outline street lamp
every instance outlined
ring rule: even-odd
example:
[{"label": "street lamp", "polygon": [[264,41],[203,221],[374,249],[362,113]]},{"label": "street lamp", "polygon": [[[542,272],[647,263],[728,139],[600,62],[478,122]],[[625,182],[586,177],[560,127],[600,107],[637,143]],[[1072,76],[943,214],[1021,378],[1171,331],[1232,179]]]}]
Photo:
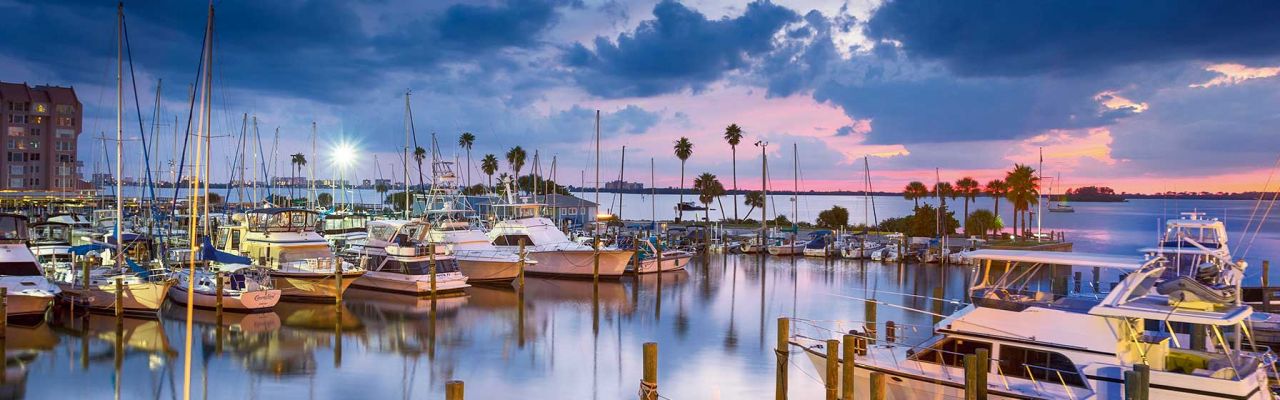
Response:
[{"label": "street lamp", "polygon": [[[338,168],[338,182],[333,186],[342,186],[346,168],[354,163],[357,150],[354,145],[345,141],[342,141],[335,145],[331,152],[331,157],[334,163]],[[345,188],[340,188],[341,196],[345,197],[346,193]],[[336,198],[332,200],[341,204],[345,202]]]}]

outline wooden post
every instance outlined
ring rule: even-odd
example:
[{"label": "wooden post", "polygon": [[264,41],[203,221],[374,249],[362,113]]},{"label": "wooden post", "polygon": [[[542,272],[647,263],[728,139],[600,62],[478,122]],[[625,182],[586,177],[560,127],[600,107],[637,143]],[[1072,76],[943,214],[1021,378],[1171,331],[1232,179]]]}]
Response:
[{"label": "wooden post", "polygon": [[934,325],[938,324],[944,317],[942,316],[944,304],[943,300],[944,294],[944,289],[940,286],[933,288],[932,295],[932,312],[935,314],[932,319]]},{"label": "wooden post", "polygon": [[777,347],[774,349],[777,356],[777,370],[775,394],[775,399],[780,400],[787,399],[789,354],[788,355],[789,331],[789,320],[785,317],[780,317],[777,321]]},{"label": "wooden post", "polygon": [[436,252],[435,243],[428,244],[429,258],[430,289],[431,291],[430,295],[433,305],[437,299],[437,278],[436,274],[437,270],[436,255],[435,250]]},{"label": "wooden post", "polygon": [[886,342],[893,343],[896,339],[896,324],[892,321],[887,321],[885,325],[885,330]]},{"label": "wooden post", "polygon": [[[216,315],[219,321],[219,325],[221,325],[221,319],[223,315],[224,295],[224,278],[221,272],[215,272],[216,288]],[[193,282],[189,282],[189,284],[196,284]]]},{"label": "wooden post", "polygon": [[1262,305],[1261,310],[1264,312],[1270,312],[1271,308],[1270,306],[1271,294],[1271,290],[1269,284],[1269,260],[1263,260],[1262,263],[1262,275],[1261,275],[1263,291]]},{"label": "wooden post", "polygon": [[865,310],[865,319],[864,328],[867,335],[868,343],[874,343],[877,337],[876,323],[877,315],[877,303],[872,299],[864,302]]},{"label": "wooden post", "polygon": [[598,285],[599,280],[600,260],[600,252],[601,242],[599,237],[595,237],[593,243],[594,248],[593,263],[593,285]]},{"label": "wooden post", "polygon": [[464,383],[460,380],[452,380],[447,382],[445,386],[446,390],[446,400],[464,400]]},{"label": "wooden post", "polygon": [[869,400],[886,400],[886,385],[884,373],[872,371],[870,374]]},{"label": "wooden post", "polygon": [[519,268],[518,277],[518,287],[522,289],[525,283],[525,272],[526,260],[525,239],[521,238],[519,241],[519,260],[518,264]]},{"label": "wooden post", "polygon": [[834,339],[830,339],[826,341],[826,350],[825,391],[827,400],[838,400],[837,396],[840,376],[839,365],[839,352],[840,340]]},{"label": "wooden post", "polygon": [[343,293],[342,286],[343,275],[341,258],[335,257],[334,262],[335,292],[335,305],[340,306],[342,302],[342,297]]},{"label": "wooden post", "polygon": [[81,299],[87,303],[88,303],[87,299],[89,296],[89,290],[91,282],[90,277],[90,264],[87,259],[82,262],[83,285],[82,289],[84,289],[84,299]]},{"label": "wooden post", "polygon": [[115,277],[115,290],[114,288],[115,299],[114,304],[115,314],[118,323],[123,323],[119,318],[123,316],[123,277]]},{"label": "wooden post", "polygon": [[647,342],[643,344],[643,378],[641,383],[640,396],[640,400],[656,400],[659,398],[658,391],[658,350],[657,343],[653,342]]},{"label": "wooden post", "polygon": [[[8,288],[4,287],[0,287],[0,343],[3,343],[3,339],[7,339],[8,313],[7,314],[8,292]],[[5,350],[0,347],[0,351]]]},{"label": "wooden post", "polygon": [[964,355],[965,381],[965,400],[987,400],[987,371],[989,368],[989,351],[985,349],[978,349],[975,354]]},{"label": "wooden post", "polygon": [[841,394],[840,398],[844,400],[854,400],[856,357],[856,337],[846,333],[843,337],[843,348],[842,377]]},{"label": "wooden post", "polygon": [[1132,370],[1124,371],[1124,388],[1126,400],[1149,400],[1149,366],[1142,364],[1135,364]]}]

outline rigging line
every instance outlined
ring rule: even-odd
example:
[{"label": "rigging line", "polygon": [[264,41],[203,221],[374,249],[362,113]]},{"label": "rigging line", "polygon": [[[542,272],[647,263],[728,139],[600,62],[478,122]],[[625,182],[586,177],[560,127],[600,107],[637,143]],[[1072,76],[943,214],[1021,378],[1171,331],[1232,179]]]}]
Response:
[{"label": "rigging line", "polygon": [[1266,193],[1270,187],[1270,184],[1273,178],[1277,168],[1280,168],[1280,157],[1277,157],[1276,161],[1268,175],[1268,177],[1250,214],[1245,227],[1244,228],[1241,233],[1241,238],[1248,234],[1250,227],[1251,227],[1257,212],[1266,196]]},{"label": "rigging line", "polygon": [[1280,198],[1280,190],[1278,190],[1273,194],[1272,198],[1263,214],[1262,214],[1258,224],[1256,225],[1255,230],[1245,248],[1242,252],[1240,258],[1245,258],[1259,234],[1265,222],[1269,216],[1278,198]]},{"label": "rigging line", "polygon": [[138,94],[130,41],[127,32],[127,23],[125,18],[122,13],[121,20],[121,29],[124,39],[127,56],[129,60],[129,67],[132,90],[135,103],[135,110],[137,117],[143,151],[143,159],[146,166],[145,171],[147,188],[149,189],[152,205],[153,219],[156,211],[154,204],[156,198],[155,193],[150,166],[149,150],[147,142],[147,137],[143,123],[141,112],[141,107]]},{"label": "rigging line", "polygon": [[[229,201],[224,201],[224,208],[230,207],[229,202],[233,185],[236,175],[237,167],[243,160],[241,159],[242,153],[240,150],[244,143],[246,128],[245,124],[242,123],[242,129],[238,139],[237,139],[233,158],[229,166],[229,174],[225,198]],[[243,199],[238,196],[238,200],[242,203]],[[241,180],[245,179],[242,175]]]},{"label": "rigging line", "polygon": [[[183,137],[182,153],[178,163],[178,170],[175,176],[174,188],[172,204],[173,210],[177,211],[179,189],[183,186],[177,183],[183,179],[183,174],[186,164],[186,157],[189,145],[189,141],[191,134],[191,125],[193,117],[195,104],[195,95],[196,89],[192,85],[189,103],[186,132]],[[195,82],[200,82],[203,75],[203,71],[208,35],[208,29],[206,29],[201,40],[202,45],[197,70]]]},{"label": "rigging line", "polygon": [[[874,303],[907,311],[946,318],[950,316],[899,305],[878,300],[872,299],[860,298],[832,293],[825,293],[826,295],[861,301]],[[988,326],[971,322],[966,322],[966,323],[1007,334],[1019,338],[1030,338],[1030,337],[1018,334],[990,326]]]}]

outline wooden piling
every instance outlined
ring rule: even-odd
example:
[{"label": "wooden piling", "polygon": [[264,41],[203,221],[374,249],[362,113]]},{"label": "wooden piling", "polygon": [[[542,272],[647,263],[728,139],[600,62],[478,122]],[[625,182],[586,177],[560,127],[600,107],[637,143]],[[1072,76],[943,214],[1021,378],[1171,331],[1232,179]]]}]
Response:
[{"label": "wooden piling", "polygon": [[446,400],[464,400],[464,383],[460,380],[450,380],[445,384],[446,394]]},{"label": "wooden piling", "polygon": [[88,260],[84,260],[82,263],[82,274],[83,284],[82,289],[84,289],[84,299],[80,299],[88,302],[87,299],[89,296],[89,289],[91,284],[90,275],[90,264]]},{"label": "wooden piling", "polygon": [[856,357],[856,343],[857,339],[854,335],[846,334],[843,337],[843,350],[842,375],[841,394],[840,398],[844,400],[854,400]]},{"label": "wooden piling", "polygon": [[944,304],[943,300],[944,294],[944,288],[940,287],[934,287],[932,293],[932,313],[934,314],[932,319],[934,325],[938,324],[943,318],[943,308]]},{"label": "wooden piling", "polygon": [[1131,393],[1133,394],[1132,400],[1150,400],[1149,388],[1150,370],[1149,366],[1145,364],[1134,364],[1132,371],[1127,371],[1132,373],[1135,379],[1132,392],[1130,392],[1128,379],[1126,382],[1126,394]]},{"label": "wooden piling", "polygon": [[334,268],[335,286],[335,305],[340,306],[342,302],[343,291],[342,288],[343,273],[342,268],[342,260],[335,256],[333,270]]},{"label": "wooden piling", "polygon": [[120,319],[123,315],[123,277],[115,277],[115,287],[114,291],[115,297],[114,304],[115,314],[118,324],[123,323]]},{"label": "wooden piling", "polygon": [[874,371],[870,373],[869,396],[869,400],[887,400],[886,395],[886,388],[885,375],[881,372]]},{"label": "wooden piling", "polygon": [[780,400],[785,400],[787,397],[788,379],[789,351],[788,345],[789,341],[789,320],[785,317],[780,317],[777,321],[777,342],[775,350],[777,357],[777,371],[775,393],[775,399]]},{"label": "wooden piling", "polygon": [[865,320],[864,327],[866,334],[869,343],[874,343],[877,337],[876,321],[877,317],[877,303],[872,299],[864,302],[865,310]]},{"label": "wooden piling", "polygon": [[437,301],[437,278],[436,274],[437,270],[436,253],[435,254],[436,248],[434,243],[428,244],[429,258],[430,290],[430,297],[433,304]]},{"label": "wooden piling", "polygon": [[[224,277],[221,272],[215,272],[216,288],[216,294],[215,315],[216,319],[215,344],[215,353],[221,355],[223,348],[223,335],[224,329],[223,325],[224,311],[224,290],[225,284]],[[192,281],[189,281],[188,284],[196,284]]]},{"label": "wooden piling", "polygon": [[1269,260],[1262,260],[1262,273],[1261,275],[1263,291],[1262,305],[1261,310],[1264,312],[1270,312],[1271,308],[1270,302],[1271,298],[1271,290],[1269,284]]},{"label": "wooden piling", "polygon": [[840,340],[834,339],[830,339],[826,341],[826,355],[825,386],[826,400],[837,400],[840,375],[839,366],[839,352]]},{"label": "wooden piling", "polygon": [[[8,315],[7,311],[8,295],[8,288],[4,287],[0,287],[0,343],[7,338]],[[0,354],[4,354],[1,351]]]},{"label": "wooden piling", "polygon": [[885,334],[887,343],[893,343],[896,339],[896,325],[894,321],[887,321],[885,325]]},{"label": "wooden piling", "polygon": [[600,260],[600,256],[601,242],[598,236],[593,240],[594,253],[593,256],[593,285],[598,286],[599,280]]},{"label": "wooden piling", "polygon": [[985,349],[978,349],[975,354],[965,355],[964,360],[965,394],[965,400],[987,400],[987,372],[989,368],[989,351]]},{"label": "wooden piling", "polygon": [[643,378],[641,383],[640,396],[640,400],[656,400],[659,398],[658,391],[658,350],[657,343],[653,342],[647,342],[643,344]]},{"label": "wooden piling", "polygon": [[518,279],[518,287],[522,289],[525,283],[525,274],[526,258],[525,239],[521,238],[519,241],[518,253],[519,257],[518,268],[519,266]]}]

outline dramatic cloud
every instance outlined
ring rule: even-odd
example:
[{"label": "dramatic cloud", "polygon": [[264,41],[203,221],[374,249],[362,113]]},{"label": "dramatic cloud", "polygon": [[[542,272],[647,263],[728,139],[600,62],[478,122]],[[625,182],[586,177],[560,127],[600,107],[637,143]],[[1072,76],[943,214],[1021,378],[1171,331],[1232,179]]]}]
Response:
[{"label": "dramatic cloud", "polygon": [[654,19],[643,21],[634,31],[621,34],[613,41],[603,37],[595,38],[592,50],[577,42],[564,51],[563,60],[573,71],[575,81],[591,94],[606,97],[649,96],[687,90],[700,91],[729,72],[747,66],[747,58],[762,55],[773,48],[772,38],[784,25],[798,17],[793,11],[766,1],[756,1],[747,5],[745,13],[739,17],[714,20],[677,2],[665,0],[653,8]]},{"label": "dramatic cloud", "polygon": [[1206,82],[1190,85],[1190,87],[1202,88],[1206,88],[1223,85],[1237,84],[1250,79],[1257,79],[1274,77],[1280,74],[1280,67],[1261,67],[1255,68],[1237,64],[1217,64],[1204,68],[1220,75]]},{"label": "dramatic cloud", "polygon": [[940,61],[959,74],[973,76],[1024,76],[1047,73],[1088,73],[1128,64],[1202,59],[1231,60],[1271,57],[1280,52],[1280,3],[1268,1],[1190,2],[1179,1],[1123,2],[1100,0],[1060,0],[1025,2],[995,2],[896,0],[886,3],[877,9],[865,28],[867,37],[897,43],[911,56]]}]

